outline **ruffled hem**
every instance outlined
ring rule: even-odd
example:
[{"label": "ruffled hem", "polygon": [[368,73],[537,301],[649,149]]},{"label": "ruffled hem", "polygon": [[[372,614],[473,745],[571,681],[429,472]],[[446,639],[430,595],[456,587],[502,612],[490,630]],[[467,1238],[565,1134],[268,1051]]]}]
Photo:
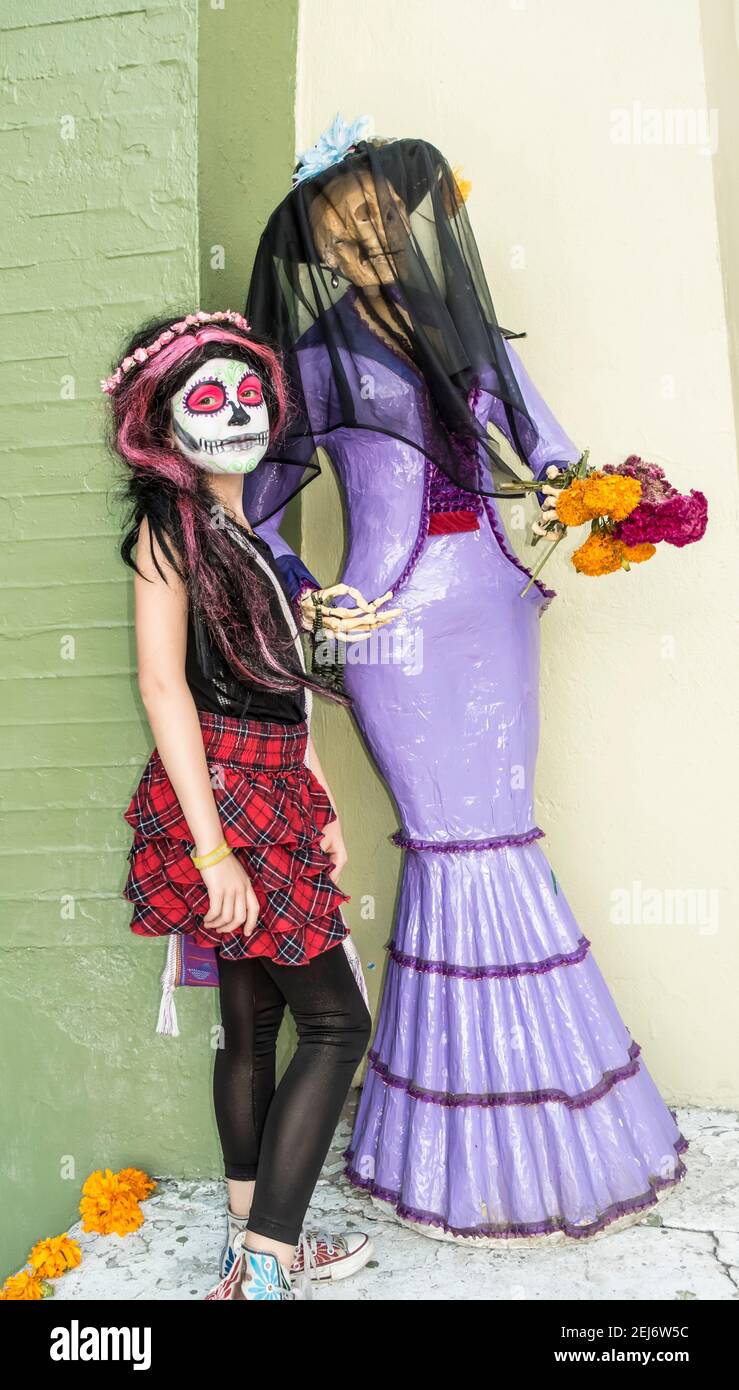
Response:
[{"label": "ruffled hem", "polygon": [[398,965],[423,974],[438,974],[448,978],[477,980],[488,979],[509,979],[524,975],[545,974],[559,967],[578,963],[585,959],[591,945],[590,941],[582,936],[575,950],[568,952],[560,952],[541,960],[502,965],[461,966],[440,961],[432,961],[402,952],[391,943],[387,948],[391,959]]},{"label": "ruffled hem", "polygon": [[369,1065],[385,1085],[403,1091],[413,1099],[449,1108],[478,1107],[482,1108],[559,1103],[570,1109],[583,1109],[605,1096],[614,1085],[636,1074],[639,1064],[640,1046],[633,1041],[628,1050],[629,1061],[603,1074],[597,1083],[586,1091],[573,1096],[560,1089],[553,1088],[495,1093],[459,1094],[432,1090],[417,1085],[407,1078],[393,1075],[374,1050],[370,1050],[368,1057]]},{"label": "ruffled hem", "polygon": [[352,1139],[345,1153],[347,1179],[376,1199],[390,1205],[399,1219],[431,1227],[453,1239],[491,1240],[559,1235],[577,1240],[595,1235],[612,1223],[654,1205],[659,1193],[681,1180],[686,1170],[679,1156],[689,1147],[671,1110],[663,1103],[647,1070],[637,1062],[637,1070],[583,1108],[528,1104],[502,1109],[444,1109],[385,1087],[375,1073],[370,1072],[363,1088]]},{"label": "ruffled hem", "polygon": [[479,973],[459,975],[444,962],[433,962],[440,970],[417,970],[391,953],[385,979],[383,1003],[370,1054],[370,1067],[386,1086],[403,1091],[415,1099],[449,1108],[484,1106],[498,1107],[550,1101],[574,1108],[586,1105],[620,1078],[632,1076],[640,1050],[621,1019],[590,950],[578,948],[574,952],[529,963],[533,968],[521,971],[510,965],[473,967]]},{"label": "ruffled hem", "polygon": [[407,1206],[400,1200],[400,1194],[378,1186],[373,1180],[362,1178],[351,1166],[352,1150],[345,1150],[347,1161],[343,1174],[353,1186],[364,1191],[381,1206],[389,1208],[401,1223],[419,1230],[424,1234],[479,1245],[493,1245],[506,1240],[516,1247],[546,1241],[549,1245],[557,1243],[557,1238],[569,1240],[594,1239],[605,1232],[626,1227],[641,1219],[673,1187],[683,1180],[687,1170],[678,1155],[688,1148],[688,1141],[681,1135],[674,1147],[676,1163],[675,1172],[670,1178],[652,1177],[647,1192],[630,1199],[613,1203],[593,1221],[585,1225],[574,1225],[562,1217],[552,1217],[545,1221],[496,1225],[484,1224],[471,1228],[453,1228],[439,1215]]},{"label": "ruffled hem", "polygon": [[242,932],[222,933],[202,926],[210,905],[205,882],[189,856],[194,841],[161,761],[154,753],[123,816],[135,831],[129,854],[129,874],[121,895],[135,906],[130,928],[138,935],[156,936],[180,931],[202,947],[216,947],[225,959],[264,956],[299,966],[349,935],[339,908],[349,898],[331,879],[332,860],[320,845],[322,830],[336,816],[330,800],[311,770],[301,763],[272,772],[263,768],[210,761],[214,795],[227,841],[248,874],[261,908],[257,928],[247,939]]}]

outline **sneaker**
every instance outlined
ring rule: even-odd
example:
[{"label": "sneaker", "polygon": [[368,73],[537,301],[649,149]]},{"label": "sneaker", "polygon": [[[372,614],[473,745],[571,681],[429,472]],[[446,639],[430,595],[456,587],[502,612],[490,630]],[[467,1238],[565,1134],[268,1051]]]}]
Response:
[{"label": "sneaker", "polygon": [[205,1301],[215,1301],[236,1299],[242,1278],[243,1264],[243,1252],[242,1248],[245,1231],[240,1231],[235,1235],[231,1248],[231,1261],[227,1272],[221,1279],[205,1296]]},{"label": "sneaker", "polygon": [[237,1235],[245,1230],[249,1218],[235,1215],[227,1204],[226,1208],[227,1228],[224,1246],[221,1252],[219,1263],[221,1278],[225,1278],[231,1270],[235,1257],[235,1239]]},{"label": "sneaker", "polygon": [[262,1252],[255,1252],[244,1248],[242,1255],[242,1273],[241,1292],[245,1301],[292,1301],[295,1297],[288,1271],[282,1266],[274,1255]]},{"label": "sneaker", "polygon": [[245,1301],[292,1301],[297,1298],[311,1297],[302,1287],[293,1289],[290,1276],[273,1255],[249,1250],[244,1247],[245,1231],[238,1231],[234,1238],[232,1264],[226,1276],[205,1295],[205,1301],[235,1300],[240,1296]]},{"label": "sneaker", "polygon": [[349,1277],[357,1272],[366,1264],[373,1254],[373,1246],[369,1236],[361,1232],[325,1233],[314,1231],[302,1231],[291,1268],[291,1276],[304,1276],[312,1281],[339,1280]]},{"label": "sneaker", "polygon": [[[348,1278],[363,1267],[373,1254],[373,1246],[369,1237],[362,1232],[326,1233],[315,1231],[302,1231],[291,1270],[292,1276],[301,1276],[318,1281]],[[236,1236],[245,1230],[249,1218],[235,1215],[227,1204],[226,1208],[227,1228],[225,1241],[220,1258],[220,1272],[222,1280],[226,1278],[234,1264]]]}]

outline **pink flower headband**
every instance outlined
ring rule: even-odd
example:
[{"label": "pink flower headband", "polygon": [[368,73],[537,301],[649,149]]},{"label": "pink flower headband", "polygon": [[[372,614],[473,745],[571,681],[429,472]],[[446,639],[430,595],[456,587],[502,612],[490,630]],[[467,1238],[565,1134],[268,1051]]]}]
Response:
[{"label": "pink flower headband", "polygon": [[137,348],[132,355],[124,358],[113,374],[100,382],[101,390],[109,394],[113,392],[127,373],[154,356],[177,337],[206,323],[217,322],[227,322],[236,326],[244,332],[250,332],[250,326],[243,316],[233,310],[210,313],[199,311],[172,325],[171,329],[165,330],[150,346]]}]

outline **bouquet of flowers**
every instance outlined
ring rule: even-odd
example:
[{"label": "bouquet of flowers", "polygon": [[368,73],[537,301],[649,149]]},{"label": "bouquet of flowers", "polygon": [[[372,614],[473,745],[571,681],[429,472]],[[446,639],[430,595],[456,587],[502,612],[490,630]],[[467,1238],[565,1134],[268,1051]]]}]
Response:
[{"label": "bouquet of flowers", "polygon": [[662,468],[631,454],[622,465],[607,465],[600,471],[589,466],[587,450],[577,463],[564,471],[550,466],[544,486],[540,481],[525,484],[529,489],[542,490],[545,496],[541,522],[534,527],[533,545],[543,536],[556,537],[533,572],[521,595],[526,593],[569,528],[589,524],[589,535],[570,557],[577,572],[594,577],[630,569],[631,565],[649,560],[660,543],[681,547],[703,538],[707,523],[707,498],[696,489],[684,495],[671,485]]}]

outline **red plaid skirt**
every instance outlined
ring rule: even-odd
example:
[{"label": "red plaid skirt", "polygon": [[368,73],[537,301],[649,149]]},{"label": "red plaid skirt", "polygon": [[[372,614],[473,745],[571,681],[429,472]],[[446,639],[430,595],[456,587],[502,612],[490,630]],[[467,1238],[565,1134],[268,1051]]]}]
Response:
[{"label": "red plaid skirt", "polygon": [[326,792],[304,762],[308,730],[306,724],[293,725],[243,720],[198,710],[212,786],[226,840],[247,871],[261,908],[256,929],[248,938],[241,931],[224,933],[203,927],[203,918],[209,909],[209,898],[202,876],[189,857],[195,843],[156,747],[123,816],[135,831],[129,854],[129,873],[122,895],[133,904],[132,932],[154,937],[174,932],[189,934],[199,945],[216,947],[225,959],[265,956],[282,964],[301,965],[349,935],[339,905],[349,899],[330,879],[331,859],[319,846],[323,828],[336,816]]}]

